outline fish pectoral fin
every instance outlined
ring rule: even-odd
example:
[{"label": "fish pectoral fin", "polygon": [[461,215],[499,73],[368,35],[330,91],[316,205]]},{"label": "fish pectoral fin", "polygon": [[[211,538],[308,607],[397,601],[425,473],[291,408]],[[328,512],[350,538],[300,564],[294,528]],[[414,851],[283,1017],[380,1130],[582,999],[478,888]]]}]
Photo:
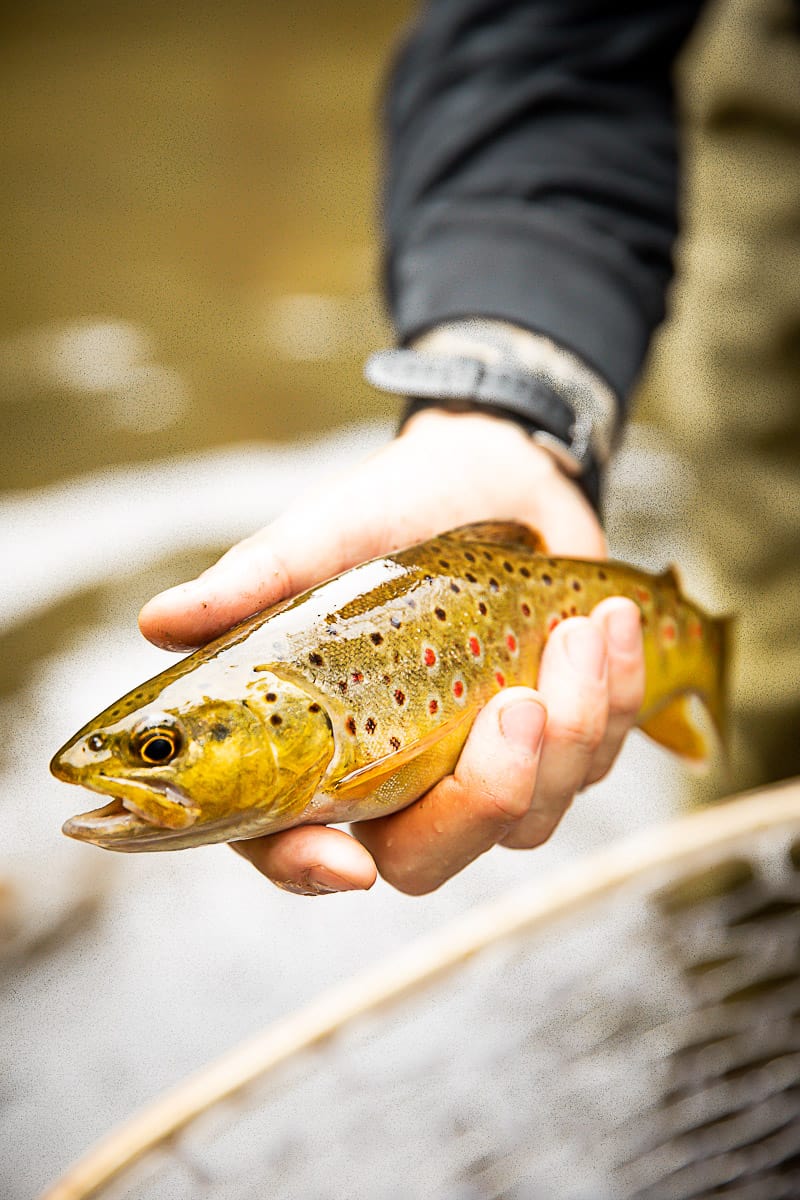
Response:
[{"label": "fish pectoral fin", "polygon": [[470,541],[494,542],[506,545],[519,545],[538,554],[548,554],[548,548],[542,535],[537,531],[524,524],[514,521],[488,521],[468,524],[447,532],[446,536],[457,540]]},{"label": "fish pectoral fin", "polygon": [[351,772],[332,785],[331,790],[338,800],[350,802],[366,798],[394,775],[425,754],[435,750],[438,744],[450,744],[452,738],[460,728],[465,740],[475,714],[466,710],[456,718],[441,725],[435,730],[402,749],[387,755]]},{"label": "fish pectoral fin", "polygon": [[696,708],[703,702],[697,697],[683,694],[669,702],[653,714],[638,722],[638,727],[658,743],[686,758],[699,763],[707,761],[711,754],[712,741],[704,732],[697,717]]}]

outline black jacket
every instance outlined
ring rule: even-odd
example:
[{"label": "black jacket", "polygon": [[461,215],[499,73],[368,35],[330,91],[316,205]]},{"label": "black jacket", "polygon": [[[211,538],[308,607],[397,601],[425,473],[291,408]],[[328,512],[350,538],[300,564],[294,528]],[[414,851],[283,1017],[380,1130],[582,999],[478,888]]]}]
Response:
[{"label": "black jacket", "polygon": [[386,105],[388,157],[385,200],[387,293],[400,341],[444,320],[468,315],[501,318],[546,335],[575,352],[604,377],[624,404],[643,360],[652,331],[662,317],[676,226],[677,144],[672,81],[673,63],[701,8],[700,0],[653,0],[615,3],[598,0],[429,0],[399,54],[391,76]]}]

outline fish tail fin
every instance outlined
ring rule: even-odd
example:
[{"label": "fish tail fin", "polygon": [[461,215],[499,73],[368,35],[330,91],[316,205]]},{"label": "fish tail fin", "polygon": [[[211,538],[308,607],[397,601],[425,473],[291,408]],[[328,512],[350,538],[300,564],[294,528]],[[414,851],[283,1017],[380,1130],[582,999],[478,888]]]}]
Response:
[{"label": "fish tail fin", "polygon": [[716,618],[708,622],[711,651],[703,683],[692,682],[638,722],[639,728],[661,745],[698,764],[706,764],[711,757],[713,750],[721,750],[725,756],[727,731],[727,667],[731,625],[731,618]]},{"label": "fish tail fin", "polygon": [[734,617],[720,617],[712,619],[709,623],[715,651],[714,671],[710,685],[701,698],[708,712],[723,750],[727,745],[728,722],[728,670],[731,639]]}]

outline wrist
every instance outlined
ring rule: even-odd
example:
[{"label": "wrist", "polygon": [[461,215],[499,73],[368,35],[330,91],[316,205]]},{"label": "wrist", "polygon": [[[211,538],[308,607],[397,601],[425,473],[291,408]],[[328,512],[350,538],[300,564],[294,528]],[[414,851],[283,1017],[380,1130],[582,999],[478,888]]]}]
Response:
[{"label": "wrist", "polygon": [[597,374],[572,353],[546,338],[498,320],[466,319],[446,323],[424,333],[409,348],[372,354],[366,365],[366,376],[375,386],[409,396],[402,423],[433,406],[439,410],[492,414],[515,424],[534,442],[546,450],[568,478],[572,478],[595,509],[599,507],[601,471],[609,456],[616,425],[617,406],[613,392]]},{"label": "wrist", "polygon": [[580,496],[581,492],[574,479],[564,472],[557,459],[545,446],[533,441],[513,418],[498,412],[476,411],[459,411],[430,405],[412,412],[403,423],[398,435],[403,441],[421,440],[428,444],[433,442],[457,455],[467,452],[475,456],[479,455],[496,470],[502,466],[512,475],[525,474],[532,483],[550,486],[566,483],[575,494]]}]

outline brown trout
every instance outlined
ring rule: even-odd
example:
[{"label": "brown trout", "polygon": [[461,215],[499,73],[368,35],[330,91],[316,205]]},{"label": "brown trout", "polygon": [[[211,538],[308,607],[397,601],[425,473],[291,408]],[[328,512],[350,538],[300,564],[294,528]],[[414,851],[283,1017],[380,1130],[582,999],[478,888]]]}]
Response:
[{"label": "brown trout", "polygon": [[50,768],[59,779],[82,785],[109,798],[104,807],[69,819],[63,829],[69,836],[119,851],[169,850],[212,842],[246,839],[306,823],[330,823],[379,817],[408,805],[452,771],[475,716],[489,698],[507,685],[535,685],[544,642],[557,623],[573,615],[586,614],[607,595],[629,596],[641,611],[646,653],[646,694],[637,724],[659,742],[691,759],[704,756],[704,742],[687,714],[687,696],[698,695],[719,730],[723,713],[724,620],[711,619],[682,597],[672,571],[656,577],[625,564],[549,558],[540,539],[526,527],[508,522],[467,526],[359,566],[251,618],[120,699],[84,727],[55,755]]}]

